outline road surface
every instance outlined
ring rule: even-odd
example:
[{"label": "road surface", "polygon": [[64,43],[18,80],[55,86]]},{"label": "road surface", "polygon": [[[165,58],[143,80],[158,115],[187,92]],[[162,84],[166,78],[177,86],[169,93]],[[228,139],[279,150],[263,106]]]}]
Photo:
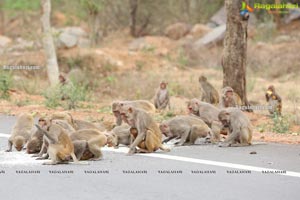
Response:
[{"label": "road surface", "polygon": [[[185,200],[202,199],[225,200],[251,200],[256,199],[269,200],[295,200],[300,199],[300,145],[268,144],[254,145],[249,147],[221,148],[214,145],[200,145],[177,147],[172,147],[171,152],[167,153],[159,152],[151,154],[143,154],[126,157],[127,147],[122,147],[116,150],[111,148],[103,148],[104,159],[100,161],[90,161],[86,164],[75,165],[75,164],[51,166],[42,165],[43,161],[38,161],[23,152],[3,152],[7,147],[7,139],[15,121],[15,117],[9,116],[0,116],[0,189],[1,199],[9,200],[24,199],[39,200],[70,199],[74,200],[81,199],[87,200],[91,199],[120,200],[151,200],[156,199],[169,200]],[[257,152],[251,155],[250,152]]]}]

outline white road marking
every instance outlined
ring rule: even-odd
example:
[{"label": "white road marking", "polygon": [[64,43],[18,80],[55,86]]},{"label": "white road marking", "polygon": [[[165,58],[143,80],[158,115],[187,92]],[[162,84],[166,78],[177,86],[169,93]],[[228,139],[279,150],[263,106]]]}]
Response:
[{"label": "white road marking", "polygon": [[[236,169],[249,170],[257,172],[268,171],[266,172],[286,171],[286,173],[275,173],[273,174],[279,175],[290,176],[300,178],[300,173],[298,172],[289,171],[276,169],[259,167],[254,166],[246,165],[231,163],[208,160],[207,160],[178,156],[163,154],[159,154],[152,153],[148,154],[136,154],[140,156],[158,158],[186,162],[202,164],[206,165],[210,165],[222,167],[231,168]],[[113,152],[126,153],[128,152],[128,148],[124,147],[120,147],[119,149],[114,149],[106,147],[102,149],[105,151],[109,151]]]},{"label": "white road marking", "polygon": [[11,136],[9,135],[4,133],[0,133],[0,137],[9,138]]}]

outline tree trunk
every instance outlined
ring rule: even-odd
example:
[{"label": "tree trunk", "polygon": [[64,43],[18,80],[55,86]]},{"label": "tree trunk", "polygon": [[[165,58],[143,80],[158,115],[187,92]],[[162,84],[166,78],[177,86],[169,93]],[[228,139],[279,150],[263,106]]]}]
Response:
[{"label": "tree trunk", "polygon": [[5,33],[5,18],[4,7],[3,9],[4,5],[4,2],[1,1],[0,4],[0,35],[4,35]]},{"label": "tree trunk", "polygon": [[234,90],[241,98],[243,105],[249,105],[246,94],[246,66],[247,44],[247,26],[248,22],[247,20],[243,20],[240,14],[241,4],[242,6],[242,0],[225,0],[225,3],[227,14],[226,33],[224,41],[224,46],[222,63],[223,67],[223,87],[228,86],[232,87]]},{"label": "tree trunk", "polygon": [[[275,21],[277,30],[278,29],[280,29],[281,25],[281,17],[278,9],[274,9],[273,12],[274,12],[273,14]],[[279,4],[282,2],[279,0],[275,0],[276,5],[277,4]]]},{"label": "tree trunk", "polygon": [[58,82],[59,70],[57,60],[56,52],[52,35],[50,22],[51,4],[51,0],[41,0],[42,11],[42,15],[41,19],[43,30],[43,42],[44,50],[46,55],[46,59],[47,59],[46,63],[48,78],[50,82],[51,86],[56,85]]},{"label": "tree trunk", "polygon": [[138,5],[138,0],[129,0],[130,8],[130,32],[131,36],[136,37],[136,17]]}]

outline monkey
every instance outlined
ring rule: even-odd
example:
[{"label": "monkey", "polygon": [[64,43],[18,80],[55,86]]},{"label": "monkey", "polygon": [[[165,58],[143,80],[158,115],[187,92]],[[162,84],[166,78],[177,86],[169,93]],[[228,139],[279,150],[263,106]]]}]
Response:
[{"label": "monkey", "polygon": [[220,98],[219,106],[220,108],[235,107],[243,105],[241,99],[238,94],[234,92],[234,90],[230,87],[227,86],[222,89],[222,96]]},{"label": "monkey", "polygon": [[219,95],[216,89],[208,82],[206,77],[204,76],[200,76],[199,79],[200,86],[202,93],[201,101],[202,101],[216,105],[219,103]]},{"label": "monkey", "polygon": [[133,101],[114,101],[112,104],[112,112],[114,115],[116,119],[116,125],[119,126],[122,124],[122,119],[120,113],[121,107],[125,105],[130,105],[130,106],[142,109],[149,113],[155,113],[156,110],[154,105],[150,102],[146,100],[137,100]]},{"label": "monkey", "polygon": [[66,120],[75,130],[88,129],[98,129],[97,125],[94,124],[90,122],[83,120],[73,119],[72,115],[70,113],[62,112],[58,112],[60,113],[55,113],[50,116],[51,120],[58,119],[62,120]]},{"label": "monkey", "polygon": [[11,135],[8,140],[8,150],[7,148],[6,152],[11,152],[12,150],[12,146],[14,146],[17,151],[21,151],[26,144],[30,138],[31,134],[31,131],[34,125],[34,120],[32,116],[28,114],[24,113],[19,115],[11,133]]},{"label": "monkey", "polygon": [[177,116],[171,119],[163,121],[160,125],[159,127],[163,135],[164,134],[167,138],[162,142],[165,143],[169,141],[174,138],[180,138],[180,141],[175,143],[175,145],[180,146],[184,145],[185,144],[194,144],[197,138],[206,138],[206,140],[211,140],[211,142],[218,142],[219,140],[219,135],[215,135],[212,131],[203,120],[195,116],[194,116],[189,115],[185,116],[181,115],[183,116]]},{"label": "monkey", "polygon": [[[93,156],[93,157],[88,160],[98,160],[102,159],[103,156],[101,151],[101,147],[105,146],[107,143],[107,138],[104,133],[100,132],[99,130],[93,129],[83,129],[73,132],[70,137],[73,142],[73,143],[77,142],[78,143],[74,144],[75,147],[75,153],[77,158],[81,160],[82,155],[85,153],[85,156],[89,157],[86,155],[88,152],[84,152],[87,150],[91,152]],[[79,145],[82,144],[81,147],[84,147],[79,149],[78,150],[78,145]]]},{"label": "monkey", "polygon": [[107,141],[108,147],[111,147],[118,148],[119,144],[122,144],[127,146],[131,144],[132,140],[131,130],[130,132],[131,127],[127,124],[122,124],[122,125],[114,127],[111,131],[107,133],[108,143]]},{"label": "monkey", "polygon": [[[38,129],[35,129],[29,140],[27,144],[26,150],[28,154],[39,153],[42,147],[43,142],[43,138],[44,134]],[[44,127],[46,124],[46,119],[41,117],[38,121],[39,126]]]},{"label": "monkey", "polygon": [[154,97],[154,104],[156,109],[161,110],[166,109],[168,107],[170,110],[170,102],[169,93],[167,87],[168,83],[164,81],[163,80],[160,84],[159,88],[158,88]]},{"label": "monkey", "polygon": [[246,146],[251,145],[252,135],[253,130],[252,125],[249,119],[248,118],[240,109],[236,108],[227,108],[219,112],[218,117],[221,122],[223,126],[223,127],[228,128],[229,132],[228,137],[226,138],[224,142],[220,143],[219,147],[242,146]]},{"label": "monkey", "polygon": [[266,100],[268,103],[270,107],[269,110],[269,112],[272,116],[275,113],[279,115],[281,115],[282,107],[282,100],[280,96],[279,96],[275,90],[275,87],[272,85],[270,85],[267,90],[266,95],[265,93]]},{"label": "monkey", "polygon": [[150,114],[143,110],[132,106],[133,105],[127,105],[122,107],[121,111],[121,115],[122,119],[125,122],[131,127],[136,129],[136,136],[129,148],[129,151],[127,155],[131,155],[135,153],[136,152],[136,148],[138,145],[139,149],[137,152],[142,153],[150,153],[155,151],[159,149],[163,150],[165,152],[169,152],[170,150],[162,145],[162,135],[158,126]]},{"label": "monkey", "polygon": [[63,101],[71,98],[70,97],[67,93],[70,88],[74,87],[72,82],[68,79],[67,79],[65,75],[61,73],[58,78],[59,78],[59,81],[61,93],[61,100]]},{"label": "monkey", "polygon": [[[65,130],[68,135],[69,135],[76,130],[69,124],[67,120],[54,119],[44,118],[43,123],[39,123],[39,124],[42,128],[47,129],[49,128],[51,124],[56,124],[58,125]],[[47,153],[47,151],[49,145],[49,141],[46,136],[45,137],[43,133],[42,136],[42,145],[38,154],[33,155],[33,157],[39,157],[36,159],[40,160],[42,159],[46,159],[50,156],[47,154],[44,157],[43,154]],[[39,130],[38,128],[38,132],[41,133],[43,132],[39,131]]]},{"label": "monkey", "polygon": [[53,123],[47,128],[47,130],[44,129],[38,125],[35,126],[45,135],[45,136],[48,140],[49,145],[47,151],[48,154],[51,160],[50,162],[45,162],[42,164],[47,165],[54,165],[64,163],[68,163],[71,157],[75,163],[79,163],[75,155],[74,150],[74,145],[71,140],[70,136],[68,134],[60,125]]},{"label": "monkey", "polygon": [[218,115],[220,111],[218,108],[208,103],[204,102],[201,101],[195,98],[193,99],[191,99],[188,103],[188,108],[189,114],[192,114],[197,116],[201,118],[209,127],[213,127],[212,126],[213,121],[219,121],[218,116]]}]

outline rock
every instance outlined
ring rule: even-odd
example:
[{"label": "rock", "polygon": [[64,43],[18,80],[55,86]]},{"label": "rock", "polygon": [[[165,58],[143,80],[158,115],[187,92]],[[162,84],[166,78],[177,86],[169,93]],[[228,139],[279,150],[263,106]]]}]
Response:
[{"label": "rock", "polygon": [[78,41],[78,46],[82,48],[89,48],[90,46],[90,40],[85,38],[79,38]]},{"label": "rock", "polygon": [[100,57],[102,61],[101,60],[101,65],[108,65],[112,67],[123,67],[124,65],[122,61],[116,59],[111,56],[100,50],[96,50],[95,53]]},{"label": "rock", "polygon": [[195,24],[191,30],[189,34],[193,36],[194,38],[198,38],[202,37],[206,34],[212,30],[212,29],[205,25],[201,24]]},{"label": "rock", "polygon": [[226,24],[227,17],[226,14],[225,6],[224,6],[216,12],[211,18],[210,21],[217,25],[222,25]]},{"label": "rock", "polygon": [[210,32],[208,33],[203,37],[198,40],[193,44],[193,48],[198,49],[204,46],[209,46],[209,45],[217,43],[223,40],[225,36],[226,26],[227,25],[222,25],[214,29]]},{"label": "rock", "polygon": [[172,39],[177,40],[183,37],[189,33],[191,29],[191,26],[185,23],[177,23],[170,25],[166,28],[164,32],[166,36]]},{"label": "rock", "polygon": [[289,14],[287,18],[285,19],[285,23],[288,24],[293,21],[299,19],[300,19],[300,8],[296,8],[294,9],[289,9]]},{"label": "rock", "polygon": [[66,48],[71,48],[76,46],[77,44],[78,38],[75,36],[65,32],[62,32],[59,36],[58,40],[59,42],[58,47],[61,48],[59,47]]},{"label": "rock", "polygon": [[80,27],[67,27],[62,29],[61,28],[62,32],[68,33],[77,37],[88,37],[88,34]]},{"label": "rock", "polygon": [[8,46],[12,41],[11,39],[5,36],[0,35],[0,48],[3,48]]}]

